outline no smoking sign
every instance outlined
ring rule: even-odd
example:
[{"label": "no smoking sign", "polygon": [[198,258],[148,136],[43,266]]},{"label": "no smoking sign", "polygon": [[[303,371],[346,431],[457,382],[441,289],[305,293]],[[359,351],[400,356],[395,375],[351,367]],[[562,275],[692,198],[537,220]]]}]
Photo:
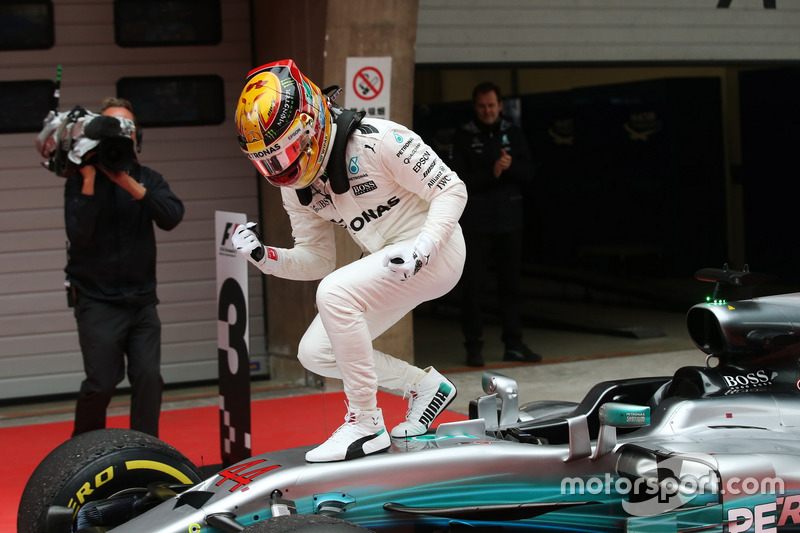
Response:
[{"label": "no smoking sign", "polygon": [[353,79],[353,90],[357,92],[359,96],[362,100],[372,100],[379,96],[383,88],[384,79],[382,73],[376,67],[364,67],[357,72]]},{"label": "no smoking sign", "polygon": [[391,75],[391,57],[351,57],[347,59],[346,71],[347,83],[345,87],[345,100],[344,107],[358,111],[364,111],[369,116],[389,119],[389,114]]}]

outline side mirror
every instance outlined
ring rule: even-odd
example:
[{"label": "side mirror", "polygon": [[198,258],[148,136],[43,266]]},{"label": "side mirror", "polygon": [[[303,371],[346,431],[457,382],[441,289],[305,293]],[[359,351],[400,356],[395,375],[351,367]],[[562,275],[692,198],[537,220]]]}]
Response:
[{"label": "side mirror", "polygon": [[592,461],[612,451],[617,442],[616,428],[636,428],[650,425],[650,407],[613,402],[609,402],[600,406],[598,415],[600,423],[600,429]]},{"label": "side mirror", "polygon": [[649,426],[650,422],[650,408],[646,406],[613,402],[609,402],[600,406],[599,411],[599,418],[601,425],[623,428],[627,428]]},{"label": "side mirror", "polygon": [[[478,399],[478,417],[485,420],[487,430],[494,430],[516,424],[519,419],[519,402],[518,385],[514,379],[492,371],[486,371],[482,377],[482,388],[487,395]],[[498,420],[498,403],[500,412]]]}]

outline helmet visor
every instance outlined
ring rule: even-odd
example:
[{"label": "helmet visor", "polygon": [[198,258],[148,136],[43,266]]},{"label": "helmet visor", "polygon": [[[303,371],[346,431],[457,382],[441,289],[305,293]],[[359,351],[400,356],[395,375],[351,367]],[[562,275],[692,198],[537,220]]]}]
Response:
[{"label": "helmet visor", "polygon": [[262,174],[269,179],[278,177],[289,172],[300,160],[302,155],[308,155],[313,139],[313,126],[314,119],[306,113],[298,113],[297,117],[290,128],[276,141],[268,145],[259,140],[248,144],[244,138],[239,137],[240,145],[242,149]]},{"label": "helmet visor", "polygon": [[280,187],[286,187],[295,188],[298,184],[302,175],[302,169],[304,165],[303,160],[309,157],[304,152],[294,164],[278,174],[268,175],[263,172],[260,161],[254,161],[254,163],[259,170],[262,171],[262,175],[273,185]]}]

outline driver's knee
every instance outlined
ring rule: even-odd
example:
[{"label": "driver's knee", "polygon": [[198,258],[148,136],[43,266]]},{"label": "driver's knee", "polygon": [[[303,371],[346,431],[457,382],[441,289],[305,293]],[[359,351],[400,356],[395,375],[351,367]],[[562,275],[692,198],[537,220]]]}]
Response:
[{"label": "driver's knee", "polygon": [[299,362],[305,369],[325,377],[335,377],[336,367],[336,362],[332,351],[326,338],[318,335],[312,330],[308,330],[304,335],[299,343],[297,357]]},{"label": "driver's knee", "polygon": [[328,276],[321,281],[316,292],[316,303],[318,311],[323,315],[330,317],[342,317],[352,315],[358,311],[356,302],[352,292],[345,286],[341,284],[335,276]]}]

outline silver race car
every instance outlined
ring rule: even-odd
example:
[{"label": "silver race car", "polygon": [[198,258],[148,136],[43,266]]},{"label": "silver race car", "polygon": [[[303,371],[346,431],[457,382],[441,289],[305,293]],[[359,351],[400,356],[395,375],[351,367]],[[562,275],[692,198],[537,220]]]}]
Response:
[{"label": "silver race car", "polygon": [[700,270],[696,277],[716,283],[714,297],[689,309],[687,322],[690,338],[707,356],[704,366],[682,367],[671,376],[614,380],[595,384],[580,403],[540,401],[520,405],[515,380],[491,371],[481,378],[485,395],[470,402],[469,420],[445,424],[423,436],[394,441],[390,451],[345,462],[307,464],[304,447],[264,454],[224,468],[203,480],[199,469],[175,449],[152,437],[128,430],[108,429],[77,436],[53,451],[36,469],[25,488],[19,511],[18,532],[211,533],[301,531],[491,531],[766,532],[800,530],[800,293],[753,298],[747,294],[763,277],[726,268]]}]

